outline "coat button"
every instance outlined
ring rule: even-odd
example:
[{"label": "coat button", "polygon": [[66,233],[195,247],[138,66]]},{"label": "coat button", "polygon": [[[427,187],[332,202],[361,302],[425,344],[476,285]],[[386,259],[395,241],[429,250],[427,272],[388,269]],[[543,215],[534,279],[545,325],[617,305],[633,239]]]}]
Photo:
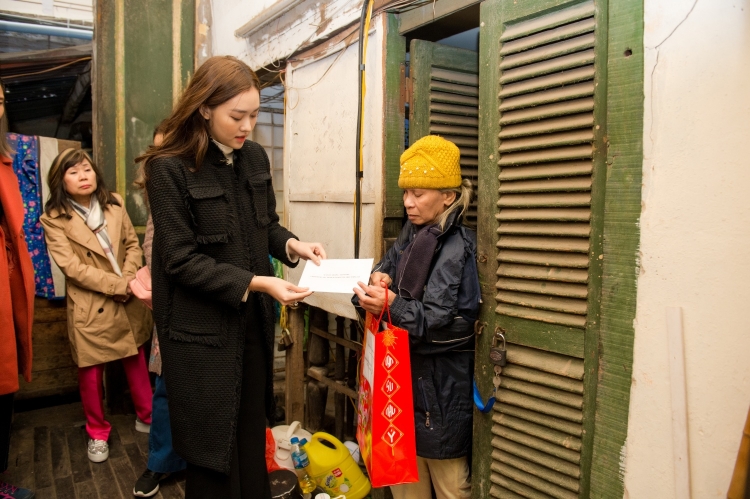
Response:
[{"label": "coat button", "polygon": [[103,308],[99,308],[98,311],[99,314],[103,313],[104,309]]},{"label": "coat button", "polygon": [[87,257],[91,257],[91,252],[89,251],[87,251]]}]

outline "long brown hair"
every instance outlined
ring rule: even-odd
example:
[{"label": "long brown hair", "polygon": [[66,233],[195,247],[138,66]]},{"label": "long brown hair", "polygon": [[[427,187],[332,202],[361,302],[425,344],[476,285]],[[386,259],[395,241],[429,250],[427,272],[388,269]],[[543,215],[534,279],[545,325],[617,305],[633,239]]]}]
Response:
[{"label": "long brown hair", "polygon": [[101,171],[89,155],[84,150],[69,148],[60,153],[53,161],[48,174],[48,181],[50,196],[45,205],[45,213],[50,217],[52,211],[65,212],[69,217],[73,210],[69,197],[65,189],[64,177],[67,170],[85,160],[90,163],[95,174],[97,183],[97,187],[94,192],[103,210],[107,209],[107,204],[120,205],[112,192],[107,189]]},{"label": "long brown hair", "polygon": [[192,162],[196,170],[200,168],[210,141],[208,121],[199,113],[202,106],[213,108],[244,92],[254,88],[260,90],[260,83],[258,77],[247,64],[231,56],[214,56],[205,61],[198,69],[170,115],[163,123],[164,140],[160,146],[150,145],[145,152],[134,160],[141,165],[140,179],[144,186],[148,180],[153,159],[167,157],[179,157]]},{"label": "long brown hair", "polygon": [[[4,156],[9,158],[13,157],[15,153],[7,141],[7,135],[9,128],[7,114],[7,106],[4,102],[5,109],[0,119],[0,156]],[[6,97],[5,87],[0,80],[0,90],[2,92],[4,100]]]}]

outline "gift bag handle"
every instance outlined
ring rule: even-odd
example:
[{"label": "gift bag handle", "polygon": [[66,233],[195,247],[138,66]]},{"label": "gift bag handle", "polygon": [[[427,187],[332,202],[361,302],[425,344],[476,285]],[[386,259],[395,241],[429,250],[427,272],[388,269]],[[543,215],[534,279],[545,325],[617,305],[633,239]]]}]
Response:
[{"label": "gift bag handle", "polygon": [[388,288],[386,285],[385,290],[385,299],[384,303],[383,308],[380,315],[378,319],[378,325],[380,325],[384,313],[387,309],[388,315],[388,325],[392,324],[392,323],[389,304],[388,297]]}]

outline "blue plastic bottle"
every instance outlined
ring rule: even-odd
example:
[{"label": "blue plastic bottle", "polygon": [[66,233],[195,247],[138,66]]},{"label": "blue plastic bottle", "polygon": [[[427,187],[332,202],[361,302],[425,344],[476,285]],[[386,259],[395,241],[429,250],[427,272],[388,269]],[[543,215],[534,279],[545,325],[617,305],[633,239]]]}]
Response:
[{"label": "blue plastic bottle", "polygon": [[309,465],[309,459],[306,452],[300,444],[298,437],[292,437],[291,441],[292,449],[291,456],[298,478],[299,484],[303,494],[310,494],[315,490],[316,486],[314,482],[310,477],[306,470]]}]

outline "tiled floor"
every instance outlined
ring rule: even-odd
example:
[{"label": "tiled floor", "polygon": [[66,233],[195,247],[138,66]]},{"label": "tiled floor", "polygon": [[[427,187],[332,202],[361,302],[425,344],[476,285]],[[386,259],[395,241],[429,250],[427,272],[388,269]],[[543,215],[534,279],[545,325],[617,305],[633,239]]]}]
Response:
[{"label": "tiled floor", "polygon": [[[79,403],[16,414],[11,441],[9,470],[1,476],[4,481],[35,490],[37,499],[130,499],[135,481],[145,469],[148,450],[148,435],[134,431],[135,415],[121,415],[108,417],[113,426],[110,438],[110,458],[103,463],[91,463],[87,458],[83,411]],[[163,499],[184,498],[184,474],[180,473],[162,482],[160,492],[153,497]]]}]

